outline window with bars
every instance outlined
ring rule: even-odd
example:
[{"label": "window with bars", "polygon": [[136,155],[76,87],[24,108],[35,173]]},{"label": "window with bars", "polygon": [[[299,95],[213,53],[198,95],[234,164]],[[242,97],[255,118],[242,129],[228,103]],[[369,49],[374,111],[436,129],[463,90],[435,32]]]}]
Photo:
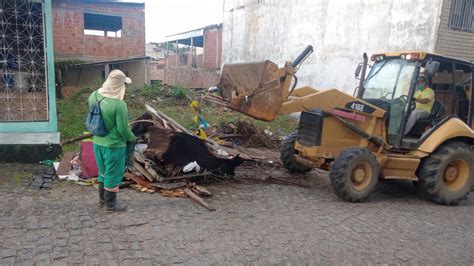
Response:
[{"label": "window with bars", "polygon": [[456,30],[474,32],[474,0],[452,0],[451,5],[449,20],[449,27]]},{"label": "window with bars", "polygon": [[46,61],[43,16],[43,1],[23,0],[0,0],[0,68],[2,72],[0,75],[0,122],[11,121],[45,121],[49,119],[48,106],[48,97],[46,73]]}]

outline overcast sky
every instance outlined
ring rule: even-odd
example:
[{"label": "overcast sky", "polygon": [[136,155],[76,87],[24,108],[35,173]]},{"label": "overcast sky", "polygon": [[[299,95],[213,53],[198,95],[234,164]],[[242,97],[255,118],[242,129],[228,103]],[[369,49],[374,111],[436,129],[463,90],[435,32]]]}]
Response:
[{"label": "overcast sky", "polygon": [[145,0],[146,30],[146,42],[159,42],[166,36],[203,27],[208,25],[221,23],[223,19],[223,0]]}]

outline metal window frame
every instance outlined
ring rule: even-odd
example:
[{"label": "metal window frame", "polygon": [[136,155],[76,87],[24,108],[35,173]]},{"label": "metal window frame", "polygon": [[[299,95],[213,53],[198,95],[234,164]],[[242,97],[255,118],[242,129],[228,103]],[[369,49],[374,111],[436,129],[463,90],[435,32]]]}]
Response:
[{"label": "metal window frame", "polygon": [[[457,30],[469,32],[474,32],[474,0],[452,0],[450,10],[448,22],[448,27],[452,29]],[[454,14],[459,13],[460,14]]]},{"label": "metal window frame", "polygon": [[[46,34],[48,29],[46,23],[47,16],[46,11],[47,7],[46,5],[51,3],[46,1],[48,0],[15,0],[21,2],[29,2],[39,4],[41,5],[41,17],[42,35],[43,49],[42,58],[44,61],[44,83],[45,103],[44,101],[46,115],[44,118],[28,119],[22,118],[24,119],[15,118],[4,120],[0,120],[0,123],[7,123],[12,124],[22,122],[32,123],[33,122],[46,122],[50,121],[51,117],[51,104],[50,100],[51,96],[51,92],[49,88],[50,83],[49,70],[50,72],[49,66],[50,67],[49,63],[47,38]],[[23,54],[19,55],[20,49],[18,49],[17,57],[20,58],[25,55]],[[22,65],[21,60],[18,64],[18,69],[20,69]],[[19,105],[23,106],[23,98]],[[24,107],[19,107],[21,109]]]}]

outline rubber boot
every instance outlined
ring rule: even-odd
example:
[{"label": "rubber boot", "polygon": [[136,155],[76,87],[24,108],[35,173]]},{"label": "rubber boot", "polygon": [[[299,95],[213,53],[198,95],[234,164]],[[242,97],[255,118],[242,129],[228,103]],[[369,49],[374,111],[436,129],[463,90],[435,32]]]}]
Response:
[{"label": "rubber boot", "polygon": [[105,195],[104,195],[105,193],[104,184],[103,182],[99,182],[98,184],[99,200],[98,207],[102,207],[101,208],[105,206]]},{"label": "rubber boot", "polygon": [[117,193],[106,190],[105,191],[105,198],[106,208],[106,212],[110,213],[117,212],[121,212],[126,210],[127,208],[126,206],[119,203],[117,203]]}]

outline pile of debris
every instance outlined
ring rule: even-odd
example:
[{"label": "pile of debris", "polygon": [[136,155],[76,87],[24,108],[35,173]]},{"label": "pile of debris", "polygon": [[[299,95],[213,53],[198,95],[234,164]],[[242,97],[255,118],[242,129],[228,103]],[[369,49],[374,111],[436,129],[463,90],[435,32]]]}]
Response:
[{"label": "pile of debris", "polygon": [[[268,154],[262,154],[251,148],[239,147],[230,147],[229,143],[219,141],[209,137],[205,139],[200,138],[160,111],[145,104],[147,112],[132,122],[132,131],[138,138],[134,151],[133,162],[121,187],[129,186],[139,191],[152,193],[157,191],[166,196],[183,197],[188,197],[209,209],[214,209],[208,206],[200,196],[208,197],[212,194],[195,183],[202,182],[212,178],[227,178],[233,176],[235,168],[246,161],[274,163],[267,160]],[[249,135],[256,135],[256,129],[243,122],[236,125],[237,132]],[[239,131],[238,128],[244,128],[244,131]],[[247,138],[250,142],[253,138]]]},{"label": "pile of debris", "polygon": [[[251,172],[252,177],[261,176],[260,180],[274,180],[295,185],[293,181],[287,181],[276,176],[274,169],[280,167],[279,154],[276,150],[280,140],[267,131],[261,130],[249,123],[241,121],[234,123],[223,123],[204,139],[200,137],[182,126],[164,113],[145,104],[146,112],[131,122],[133,133],[138,137],[125,177],[119,188],[130,187],[138,191],[150,193],[158,192],[164,196],[173,197],[186,197],[191,199],[209,210],[215,210],[202,199],[213,196],[210,192],[198,185],[209,181],[227,179],[234,176],[236,168],[241,165],[243,172]],[[97,171],[92,151],[92,141],[81,143],[81,157],[78,164],[74,164],[76,155],[72,153],[66,153],[59,166],[57,173],[62,180],[72,180],[90,185],[96,180],[91,176],[96,176]],[[62,145],[91,137],[90,133],[61,142]],[[78,165],[80,169],[74,170],[74,165]]]},{"label": "pile of debris", "polygon": [[219,126],[219,130],[220,134],[216,135],[221,139],[226,139],[231,140],[233,144],[238,145],[244,147],[261,148],[265,148],[273,150],[278,150],[281,140],[281,139],[276,136],[272,133],[270,131],[261,129],[253,124],[249,123],[245,121],[238,120],[235,124],[231,122],[225,123],[221,123]]}]

